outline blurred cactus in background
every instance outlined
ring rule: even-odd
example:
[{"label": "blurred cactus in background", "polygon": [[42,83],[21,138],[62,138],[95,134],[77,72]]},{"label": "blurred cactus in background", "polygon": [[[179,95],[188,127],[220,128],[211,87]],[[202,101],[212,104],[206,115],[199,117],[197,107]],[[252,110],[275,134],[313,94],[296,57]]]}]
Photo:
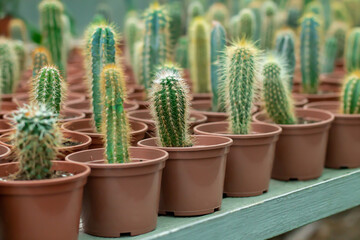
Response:
[{"label": "blurred cactus in background", "polygon": [[348,73],[352,72],[356,70],[360,70],[360,47],[359,49],[360,41],[360,27],[356,27],[358,28],[353,28],[347,38],[345,53],[345,61],[346,69]]},{"label": "blurred cactus in background", "polygon": [[254,38],[255,33],[256,29],[256,21],[255,16],[252,10],[247,8],[244,9],[239,12],[238,34],[238,38],[240,39],[245,38],[249,40],[253,40]]},{"label": "blurred cactus in background", "polygon": [[347,23],[341,22],[336,21],[334,22],[333,22],[329,29],[327,35],[329,36],[327,37],[332,37],[336,38],[337,42],[337,52],[336,56],[337,60],[339,60],[343,59],[344,55],[345,48],[346,36],[349,30],[349,27]]},{"label": "blurred cactus in background", "polygon": [[172,2],[167,5],[167,9],[169,17],[169,28],[170,36],[169,49],[171,52],[171,59],[174,59],[175,52],[175,48],[179,38],[181,37],[182,33],[183,26],[182,21],[182,13],[180,10],[182,5],[178,2]]},{"label": "blurred cactus in background", "polygon": [[32,58],[32,65],[33,63],[32,72],[32,77],[34,78],[38,75],[39,71],[45,66],[53,64],[52,63],[51,59],[50,54],[46,48],[42,47],[38,47],[33,51]]},{"label": "blurred cactus in background", "polygon": [[20,40],[24,42],[25,44],[27,41],[27,29],[25,24],[23,20],[14,18],[15,19],[11,19],[9,25],[9,32],[10,38],[14,39],[15,40]]},{"label": "blurred cactus in background", "polygon": [[297,8],[289,8],[288,11],[287,25],[294,30],[298,28],[299,24],[299,20],[301,16],[301,10]]},{"label": "blurred cactus in background", "polygon": [[193,19],[200,16],[204,16],[205,12],[204,8],[201,2],[199,1],[191,1],[188,6],[187,11],[187,21],[188,31],[190,27],[191,22],[192,24]]},{"label": "blurred cactus in background", "polygon": [[276,25],[276,20],[277,8],[275,3],[271,1],[266,1],[263,5],[261,9],[262,13],[262,23],[260,39],[260,43],[261,49],[266,50],[271,50],[273,47],[273,43],[277,26]]},{"label": "blurred cactus in background", "polygon": [[137,13],[133,11],[127,13],[127,17],[125,19],[124,29],[125,47],[125,53],[126,59],[128,64],[134,67],[135,67],[136,63],[133,58],[134,58],[135,45],[137,41],[141,40],[143,37],[143,24],[141,20],[137,17]]},{"label": "blurred cactus in background", "polygon": [[334,71],[335,63],[337,55],[337,39],[334,37],[330,37],[325,40],[325,44],[324,51],[322,55],[321,64],[321,72],[324,73],[331,73]]},{"label": "blurred cactus in background", "polygon": [[15,52],[17,56],[18,63],[19,69],[19,75],[21,75],[21,74],[26,68],[27,52],[26,47],[23,41],[21,40],[12,40],[11,42]]},{"label": "blurred cactus in background", "polygon": [[225,29],[228,27],[229,19],[229,11],[227,7],[222,3],[218,2],[216,2],[212,4],[208,11],[207,16],[208,19],[211,24],[212,21],[216,21],[220,23]]},{"label": "blurred cactus in background", "polygon": [[4,94],[9,94],[14,92],[17,86],[19,80],[20,74],[20,70],[19,61],[17,55],[13,46],[10,40],[4,38],[0,38],[0,73],[1,93]]},{"label": "blurred cactus in background", "polygon": [[187,69],[188,67],[188,38],[187,36],[183,36],[179,38],[176,46],[175,61],[179,64],[181,68]]},{"label": "blurred cactus in background", "polygon": [[348,75],[345,80],[343,85],[342,96],[342,112],[345,114],[360,114],[360,71],[356,69],[356,71]]}]

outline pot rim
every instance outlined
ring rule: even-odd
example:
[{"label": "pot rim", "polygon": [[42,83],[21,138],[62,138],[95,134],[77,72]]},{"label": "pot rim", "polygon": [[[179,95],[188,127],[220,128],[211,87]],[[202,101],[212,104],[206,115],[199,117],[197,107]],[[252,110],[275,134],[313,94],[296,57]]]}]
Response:
[{"label": "pot rim", "polygon": [[0,144],[0,148],[5,148],[6,150],[6,152],[0,155],[0,159],[3,159],[7,157],[11,154],[11,149],[8,147],[2,144]]},{"label": "pot rim", "polygon": [[[327,110],[316,108],[316,106],[341,106],[341,102],[339,101],[322,101],[320,102],[315,102],[306,104],[303,108],[306,109],[314,109],[326,111]],[[338,112],[330,112],[337,118],[355,119],[360,118],[360,114],[346,114]],[[339,111],[339,110],[337,107],[337,111]]]}]

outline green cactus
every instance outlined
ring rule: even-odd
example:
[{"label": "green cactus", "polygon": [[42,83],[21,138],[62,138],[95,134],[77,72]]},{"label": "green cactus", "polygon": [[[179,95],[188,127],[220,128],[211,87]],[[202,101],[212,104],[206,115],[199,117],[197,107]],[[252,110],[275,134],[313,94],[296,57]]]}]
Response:
[{"label": "green cactus", "polygon": [[262,72],[263,78],[263,96],[265,104],[265,108],[267,113],[274,123],[279,124],[296,124],[296,119],[290,92],[287,86],[287,71],[284,65],[280,60],[275,57],[269,57],[264,63]]},{"label": "green cactus", "polygon": [[53,175],[51,170],[52,164],[51,160],[56,159],[61,142],[62,136],[57,124],[57,114],[49,111],[45,106],[42,105],[38,106],[27,106],[18,110],[17,114],[13,117],[16,124],[16,130],[13,136],[14,147],[17,160],[19,163],[19,171],[16,177],[17,180],[32,180],[49,179]]},{"label": "green cactus", "polygon": [[311,94],[315,94],[318,92],[320,67],[319,64],[319,57],[320,31],[320,25],[315,16],[313,15],[306,15],[301,22],[300,50],[301,62],[302,84],[302,88],[304,93]]},{"label": "green cactus", "polygon": [[286,68],[289,79],[289,89],[291,90],[293,86],[293,80],[296,63],[295,44],[295,35],[293,31],[289,29],[285,29],[287,30],[282,30],[277,33],[276,37],[276,41],[275,48],[278,55],[282,57],[287,64],[287,68]]},{"label": "green cactus", "polygon": [[189,65],[191,77],[193,85],[194,92],[199,93],[210,93],[210,31],[209,26],[206,20],[202,16],[194,19],[190,27],[189,34],[189,45],[188,49],[189,51],[188,55],[189,59]]},{"label": "green cactus", "polygon": [[252,43],[245,40],[241,40],[233,45],[226,48],[226,56],[227,58],[224,71],[226,75],[225,82],[225,90],[226,110],[229,115],[230,132],[234,134],[248,134],[250,130],[251,115],[251,111],[254,94],[255,82],[255,75],[257,71],[258,61],[258,50]]},{"label": "green cactus", "polygon": [[216,21],[220,23],[224,28],[227,28],[229,20],[229,11],[227,7],[222,3],[218,2],[216,2],[212,4],[208,11],[207,16],[209,22]]},{"label": "green cactus", "polygon": [[262,21],[261,12],[260,8],[256,7],[251,8],[251,9],[254,14],[255,18],[255,29],[253,37],[253,40],[256,44],[258,47],[260,44],[260,40],[262,24],[261,23]]},{"label": "green cactus", "polygon": [[142,81],[146,89],[151,89],[155,68],[169,59],[170,54],[169,49],[169,21],[168,17],[167,12],[164,7],[161,6],[155,3],[145,12],[145,31],[143,47],[142,66]]},{"label": "green cactus", "polygon": [[336,22],[333,22],[328,31],[328,37],[335,37],[337,41],[337,52],[336,56],[337,60],[342,59],[344,56],[345,48],[346,36],[349,29],[349,25],[343,22],[334,21]]},{"label": "green cactus", "polygon": [[182,68],[187,69],[188,67],[188,40],[187,36],[183,36],[179,38],[176,47],[175,62],[177,62],[180,66]]},{"label": "green cactus", "polygon": [[32,90],[32,97],[33,102],[39,104],[43,104],[51,111],[57,114],[59,114],[61,107],[62,102],[66,91],[65,84],[58,70],[55,66],[44,66],[39,72],[36,78],[33,83]]},{"label": "green cactus", "polygon": [[130,129],[126,113],[124,109],[124,102],[126,98],[125,76],[122,70],[114,64],[111,64],[104,66],[101,78],[101,85],[102,105],[104,106],[102,126],[102,132],[105,137],[105,149],[106,159],[108,163],[125,163],[130,162],[129,152],[130,140]]},{"label": "green cactus", "polygon": [[188,90],[183,79],[178,71],[169,69],[165,69],[158,72],[155,78],[151,94],[151,112],[156,124],[157,135],[159,136],[159,144],[163,147],[187,147],[192,146],[188,130],[189,130],[189,125],[188,121],[189,117],[189,109]]},{"label": "green cactus", "polygon": [[9,40],[2,38],[0,38],[0,77],[1,89],[1,93],[6,94],[8,94],[13,93],[16,88],[19,78],[19,64],[18,60],[17,55],[13,47],[11,42]]},{"label": "green cactus", "polygon": [[287,24],[290,28],[294,29],[294,30],[298,28],[299,24],[299,20],[301,16],[301,10],[300,10],[297,8],[289,8],[288,13]]},{"label": "green cactus", "polygon": [[323,14],[324,20],[324,29],[327,30],[329,28],[332,21],[332,11],[330,1],[332,0],[321,0],[321,4],[323,9],[324,16]]},{"label": "green cactus", "polygon": [[70,42],[71,44],[72,39],[71,26],[71,22],[69,16],[64,13],[63,13],[61,17],[63,29],[63,44],[64,54],[65,64],[66,64],[69,53],[71,49]]},{"label": "green cactus", "polygon": [[245,38],[249,40],[253,40],[256,28],[256,21],[255,16],[252,10],[247,8],[240,10],[239,18],[238,31],[238,36],[240,39]]},{"label": "green cactus", "polygon": [[172,59],[174,59],[175,51],[175,47],[178,41],[182,34],[182,12],[180,11],[181,7],[181,3],[179,2],[172,2],[167,5],[167,9],[169,17],[169,26],[170,40],[169,44],[170,48],[169,49],[171,52]]},{"label": "green cactus", "polygon": [[358,70],[346,77],[346,78],[343,85],[342,96],[342,112],[345,114],[360,114],[360,71]]},{"label": "green cactus", "polygon": [[321,72],[324,73],[332,73],[334,70],[337,52],[337,39],[334,37],[330,37],[326,39],[325,44],[324,52],[322,57],[322,61]]},{"label": "green cactus", "polygon": [[343,2],[347,9],[351,17],[353,25],[356,26],[360,26],[360,15],[358,10],[360,9],[360,1],[358,0],[344,0],[340,2]]},{"label": "green cactus", "polygon": [[15,19],[11,19],[9,25],[9,34],[11,38],[12,39],[16,40],[20,40],[24,42],[27,42],[27,29],[25,24],[23,20],[14,18]]},{"label": "green cactus", "polygon": [[117,55],[119,51],[117,50],[118,36],[117,34],[111,26],[104,24],[99,25],[93,25],[88,28],[86,35],[86,39],[87,47],[86,51],[87,57],[87,65],[90,69],[88,71],[90,76],[89,77],[91,89],[92,104],[94,115],[95,126],[98,132],[102,131],[101,130],[101,118],[102,108],[101,99],[100,82],[101,74],[103,67],[107,64],[112,64],[116,63]]},{"label": "green cactus", "polygon": [[135,79],[138,84],[144,85],[144,83],[142,81],[142,62],[143,42],[142,40],[135,42],[134,48],[133,63],[134,61],[133,67],[133,71]]},{"label": "green cactus", "polygon": [[50,65],[52,62],[50,56],[50,54],[46,48],[42,47],[37,47],[34,51],[32,57],[33,66],[32,77],[35,79],[41,69],[45,66]]},{"label": "green cactus", "polygon": [[317,16],[318,19],[322,19],[323,20],[324,15],[324,11],[323,7],[320,2],[316,1],[313,1],[307,5],[305,9],[305,14],[312,14],[316,16]]},{"label": "green cactus", "polygon": [[106,23],[106,20],[104,16],[100,14],[95,14],[91,22],[91,24],[96,25]]},{"label": "green cactus", "polygon": [[125,45],[125,54],[129,64],[134,67],[137,62],[134,62],[134,53],[135,43],[140,40],[142,39],[142,24],[141,22],[135,14],[127,14],[130,16],[126,18],[125,23],[124,29]]},{"label": "green cactus", "polygon": [[231,17],[229,24],[229,31],[231,38],[232,39],[234,40],[239,38],[239,15],[235,15]]},{"label": "green cactus", "polygon": [[188,5],[187,14],[187,24],[189,27],[192,23],[192,22],[196,17],[203,16],[205,12],[202,3],[198,1],[193,1]]},{"label": "green cactus", "polygon": [[26,61],[27,55],[25,46],[23,41],[19,40],[14,40],[10,42],[12,42],[12,45],[17,56],[18,64],[20,72],[24,71],[26,68]]},{"label": "green cactus", "polygon": [[211,86],[213,95],[212,100],[212,110],[216,112],[221,110],[223,104],[220,98],[220,93],[223,86],[222,82],[221,77],[220,69],[222,69],[223,61],[225,53],[226,41],[226,33],[224,28],[219,22],[215,22],[212,29],[211,34]]},{"label": "green cactus", "polygon": [[334,22],[342,22],[347,24],[348,25],[352,25],[352,21],[351,16],[348,10],[345,6],[343,2],[339,1],[335,1],[331,3],[331,8]]},{"label": "green cactus", "polygon": [[[101,2],[97,5],[96,10],[96,14],[103,16],[106,20],[106,22],[112,22],[113,16],[112,18],[113,12],[111,6],[105,2]],[[126,0],[128,1],[130,0]]]},{"label": "green cactus", "polygon": [[345,63],[347,72],[351,72],[360,69],[360,48],[358,47],[360,43],[360,27],[357,27],[352,29],[347,39],[345,51]]},{"label": "green cactus", "polygon": [[266,1],[263,5],[261,9],[262,11],[262,21],[260,39],[260,43],[261,49],[266,50],[271,50],[273,47],[273,43],[277,26],[276,25],[276,20],[277,8],[275,3],[271,1]]}]

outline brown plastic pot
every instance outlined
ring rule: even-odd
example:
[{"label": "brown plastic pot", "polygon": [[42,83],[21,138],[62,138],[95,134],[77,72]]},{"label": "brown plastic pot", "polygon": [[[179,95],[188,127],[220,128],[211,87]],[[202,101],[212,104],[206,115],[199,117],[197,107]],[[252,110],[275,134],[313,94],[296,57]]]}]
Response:
[{"label": "brown plastic pot", "polygon": [[340,92],[342,88],[343,81],[346,74],[344,71],[334,71],[333,73],[323,74],[320,75],[320,86],[323,91],[328,92]]},{"label": "brown plastic pot", "polygon": [[211,102],[212,98],[212,94],[210,93],[192,93],[192,94],[193,101],[206,100],[210,100]]},{"label": "brown plastic pot", "polygon": [[217,122],[215,123],[207,123],[196,126],[194,130],[196,134],[204,134],[209,135],[224,136],[232,139],[233,141],[227,160],[225,180],[224,193],[229,197],[246,197],[260,195],[268,191],[274,158],[276,143],[281,132],[281,128],[275,125],[259,123],[251,123],[252,133],[247,135],[237,135],[228,133],[229,126],[229,122]]},{"label": "brown plastic pot", "polygon": [[[67,122],[62,125],[62,129],[73,132],[77,132],[82,133],[88,136],[92,139],[92,144],[88,147],[91,149],[98,148],[102,148],[104,147],[103,140],[103,135],[95,131],[95,128],[93,124],[93,120],[88,118],[86,119],[76,120]],[[134,121],[129,121],[130,126],[131,130],[131,145],[134,146],[138,143],[137,142],[143,139],[148,129],[147,125],[143,123]]]},{"label": "brown plastic pot", "polygon": [[194,143],[194,147],[157,147],[158,138],[154,138],[146,139],[139,142],[138,145],[144,147],[158,148],[166,151],[170,154],[164,170],[161,189],[159,214],[168,214],[176,216],[192,216],[208,214],[220,209],[221,205],[224,183],[227,154],[232,143],[231,139],[225,137],[213,136],[193,136]]},{"label": "brown plastic pot", "polygon": [[326,92],[328,93],[316,94],[311,94],[297,93],[293,93],[293,96],[296,97],[304,97],[309,100],[307,101],[310,103],[314,102],[329,101],[337,101],[340,99],[341,93],[339,92]]},{"label": "brown plastic pot", "polygon": [[[294,180],[306,180],[315,179],[321,176],[324,167],[328,135],[331,123],[334,119],[334,115],[329,112],[321,110],[299,109],[296,110],[297,117],[305,118],[305,119],[318,121],[314,123],[286,125],[279,125],[282,129],[276,148],[275,159],[272,174],[272,178],[285,181]],[[257,122],[264,122],[271,123],[265,113],[261,112],[254,115],[253,119]]]},{"label": "brown plastic pot", "polygon": [[[0,239],[18,240],[31,239],[38,240],[42,239],[77,240],[83,193],[83,187],[90,172],[90,168],[84,165],[60,161],[54,161],[52,169],[71,173],[75,176],[44,180],[22,181],[0,181],[0,219],[6,220],[0,222]],[[0,165],[0,177],[5,177],[18,171],[18,163],[7,163]]]},{"label": "brown plastic pot", "polygon": [[11,153],[11,149],[6,146],[2,145],[0,145],[0,163],[5,163],[9,162],[9,157]]},{"label": "brown plastic pot", "polygon": [[[76,93],[72,92],[68,92],[66,97],[65,104],[68,104],[81,102],[85,100],[85,95],[83,94]],[[30,97],[28,93],[21,93],[23,94],[19,94],[15,95],[12,99],[12,103],[13,102],[20,106],[23,106],[24,104],[28,104],[29,102]]]},{"label": "brown plastic pot", "polygon": [[[301,95],[295,94],[292,96],[294,107],[297,108],[301,108],[306,104],[308,103],[308,99],[305,96]],[[258,108],[259,111],[263,111],[265,108],[265,103],[261,101],[257,102],[255,104]]]},{"label": "brown plastic pot", "polygon": [[119,237],[124,234],[137,235],[151,231],[156,228],[162,172],[169,153],[160,150],[135,147],[130,147],[130,156],[133,162],[120,164],[104,164],[104,149],[97,149],[87,150],[71,154],[66,157],[66,161],[80,162],[88,165],[92,170],[85,187],[82,216],[83,224],[85,233],[97,236],[106,237]]},{"label": "brown plastic pot", "polygon": [[305,109],[318,109],[330,111],[334,114],[335,118],[332,124],[330,129],[327,150],[325,166],[329,168],[334,168],[338,169],[343,168],[356,168],[360,167],[360,114],[344,114],[340,113],[341,103],[339,102],[318,102],[316,103],[312,103],[305,105]]}]

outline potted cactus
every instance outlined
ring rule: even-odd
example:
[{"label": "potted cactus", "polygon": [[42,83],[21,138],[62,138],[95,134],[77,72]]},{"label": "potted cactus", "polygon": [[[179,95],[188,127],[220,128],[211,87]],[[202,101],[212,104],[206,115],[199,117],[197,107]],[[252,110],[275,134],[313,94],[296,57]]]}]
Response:
[{"label": "potted cactus", "polygon": [[85,188],[82,218],[85,232],[92,235],[107,237],[118,237],[124,234],[137,235],[154,230],[156,226],[162,173],[168,154],[161,150],[130,147],[130,128],[123,104],[126,96],[124,76],[121,69],[112,64],[104,66],[100,82],[101,98],[103,109],[101,126],[105,143],[105,149],[101,148],[82,151],[68,155],[65,160],[85,163],[92,168],[88,183]]},{"label": "potted cactus", "polygon": [[232,142],[230,138],[215,136],[190,136],[188,131],[189,129],[189,97],[187,87],[182,76],[178,71],[170,69],[166,69],[158,72],[154,80],[153,87],[151,94],[151,109],[152,115],[155,120],[157,138],[151,138],[143,140],[138,143],[138,146],[156,148],[165,150],[170,154],[164,172],[161,190],[159,214],[172,214],[176,216],[190,216],[208,214],[220,209],[221,205],[227,153]]},{"label": "potted cactus", "polygon": [[275,158],[272,174],[272,178],[283,180],[307,180],[320,177],[322,173],[325,160],[326,147],[329,127],[334,118],[332,114],[325,111],[317,110],[294,109],[290,92],[287,86],[287,70],[283,63],[276,57],[271,56],[265,61],[262,73],[264,78],[263,83],[263,95],[266,113],[261,112],[254,115],[254,120],[259,123],[265,122],[269,123],[276,124],[282,128],[282,133],[280,134],[276,149]]},{"label": "potted cactus", "polygon": [[48,110],[43,104],[39,106],[28,106],[19,110],[15,117],[16,125],[16,130],[13,136],[16,153],[17,162],[0,164],[0,202],[0,217],[7,220],[1,222],[0,239],[8,239],[77,239],[84,185],[90,172],[90,168],[83,165],[61,161],[51,161],[56,157],[61,139],[61,133],[56,124],[56,114]]},{"label": "potted cactus", "polygon": [[230,150],[227,163],[224,190],[224,195],[232,197],[237,197],[256,196],[268,191],[272,166],[274,157],[276,142],[281,131],[280,127],[270,125],[261,123],[251,123],[251,111],[254,95],[255,83],[256,79],[255,75],[257,70],[259,53],[258,49],[247,40],[243,39],[226,48],[226,63],[224,67],[225,77],[225,88],[226,110],[229,116],[228,121],[204,124],[197,126],[194,130],[196,134],[203,134],[219,136],[225,136],[231,138],[234,142]]},{"label": "potted cactus", "polygon": [[359,131],[360,127],[360,73],[358,70],[351,73],[345,78],[343,86],[341,102],[319,102],[311,103],[305,106],[305,109],[320,109],[330,111],[336,116],[330,128],[325,166],[331,168],[355,168],[360,167],[360,158],[359,160],[360,151],[358,144],[360,140],[360,135]]}]

